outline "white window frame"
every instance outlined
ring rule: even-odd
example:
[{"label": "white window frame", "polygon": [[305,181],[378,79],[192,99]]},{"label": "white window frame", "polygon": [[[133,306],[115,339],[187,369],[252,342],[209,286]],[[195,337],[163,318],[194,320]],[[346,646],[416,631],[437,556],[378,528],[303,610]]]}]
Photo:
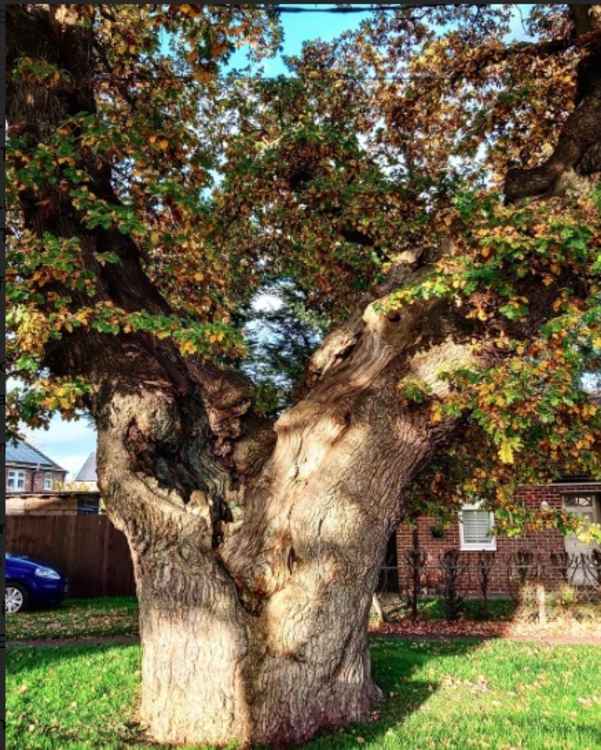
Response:
[{"label": "white window frame", "polygon": [[53,476],[51,472],[45,472],[44,475],[43,483],[43,487],[44,491],[49,491],[53,490]]},{"label": "white window frame", "polygon": [[25,491],[25,482],[26,474],[24,470],[14,469],[9,469],[7,472],[7,490],[20,491]]},{"label": "white window frame", "polygon": [[[460,551],[496,551],[497,547],[496,535],[492,535],[489,541],[485,542],[466,542],[464,538],[463,515],[463,511],[482,511],[482,502],[467,504],[463,505],[459,515],[459,525],[460,547]],[[495,525],[494,513],[489,511],[490,526],[493,530]]]}]

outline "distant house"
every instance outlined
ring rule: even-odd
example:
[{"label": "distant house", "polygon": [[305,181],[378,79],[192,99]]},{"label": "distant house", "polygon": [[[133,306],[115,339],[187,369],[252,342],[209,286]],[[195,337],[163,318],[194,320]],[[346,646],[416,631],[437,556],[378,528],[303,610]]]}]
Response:
[{"label": "distant house", "polygon": [[74,481],[77,483],[77,487],[83,490],[98,491],[96,464],[96,452],[92,451],[89,455],[76,476]]},{"label": "distant house", "polygon": [[[478,590],[478,560],[484,553],[491,561],[490,580],[490,593],[506,594],[511,591],[512,583],[508,575],[513,569],[507,565],[509,560],[529,554],[536,563],[539,576],[548,584],[554,585],[564,579],[575,585],[589,585],[601,579],[591,555],[601,547],[593,543],[586,543],[570,534],[564,535],[557,529],[534,531],[518,537],[510,537],[496,532],[494,514],[482,508],[477,503],[464,506],[453,523],[443,528],[434,517],[419,516],[413,529],[407,521],[401,524],[390,539],[385,567],[398,570],[398,583],[405,591],[411,584],[412,569],[410,562],[417,548],[425,557],[421,581],[422,591],[437,591],[441,570],[439,562],[444,554],[452,550],[461,553],[462,563],[467,569],[464,584],[468,590]],[[593,481],[586,477],[567,477],[548,485],[524,486],[517,489],[516,503],[532,510],[545,509],[563,509],[578,517],[584,522],[601,522],[601,481]]]},{"label": "distant house", "polygon": [[[441,561],[448,552],[460,553],[461,563],[465,571],[463,586],[466,591],[477,591],[481,565],[487,557],[491,566],[488,574],[491,593],[509,594],[515,585],[516,560],[521,560],[518,567],[550,585],[565,581],[577,586],[601,586],[600,546],[591,541],[586,542],[571,534],[562,534],[557,528],[533,531],[517,537],[506,536],[495,528],[495,516],[476,501],[462,507],[453,522],[442,526],[435,517],[419,516],[412,525],[406,520],[400,524],[389,541],[384,568],[387,572],[384,578],[387,589],[408,591],[411,586],[414,574],[413,561],[422,559],[422,567],[418,580],[423,592],[440,591]],[[585,476],[567,476],[547,485],[520,486],[515,495],[516,504],[530,510],[563,510],[578,517],[582,523],[601,523],[601,482]],[[588,392],[592,401],[601,407],[601,390],[591,388]]]},{"label": "distant house", "polygon": [[34,493],[43,494],[56,494],[64,483],[67,471],[36,448],[24,441],[10,440],[6,446],[6,489],[7,495]]}]

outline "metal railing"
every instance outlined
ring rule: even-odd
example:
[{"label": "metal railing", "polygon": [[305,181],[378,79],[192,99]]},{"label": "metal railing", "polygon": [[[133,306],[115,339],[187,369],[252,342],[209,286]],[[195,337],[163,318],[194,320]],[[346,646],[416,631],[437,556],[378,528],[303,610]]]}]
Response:
[{"label": "metal railing", "polygon": [[525,585],[532,583],[540,583],[550,590],[559,588],[561,584],[567,584],[577,589],[581,597],[589,596],[595,598],[601,595],[601,551],[594,550],[588,554],[553,553],[549,554],[524,551],[508,554],[501,554],[493,552],[465,553],[453,550],[433,559],[421,551],[409,550],[401,557],[398,567],[389,565],[381,568],[377,593],[397,592],[412,602],[421,597],[449,595],[449,587],[465,595],[479,596],[485,599],[490,595],[503,594],[516,597]]}]

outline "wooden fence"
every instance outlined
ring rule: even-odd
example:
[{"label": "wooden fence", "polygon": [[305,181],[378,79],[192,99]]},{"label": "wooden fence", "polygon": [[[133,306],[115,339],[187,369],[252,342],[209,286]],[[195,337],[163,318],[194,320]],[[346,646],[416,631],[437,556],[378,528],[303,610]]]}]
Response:
[{"label": "wooden fence", "polygon": [[55,566],[69,578],[69,595],[79,597],[135,594],[135,586],[130,552],[124,535],[114,527],[106,516],[102,515],[12,515],[6,517],[5,538],[5,548],[8,553],[28,555]]}]

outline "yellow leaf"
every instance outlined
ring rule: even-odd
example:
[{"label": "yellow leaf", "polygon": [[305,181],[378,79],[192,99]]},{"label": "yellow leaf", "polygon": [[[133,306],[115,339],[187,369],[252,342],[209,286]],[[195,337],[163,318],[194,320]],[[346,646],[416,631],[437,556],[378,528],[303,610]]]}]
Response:
[{"label": "yellow leaf", "polygon": [[194,353],[196,349],[194,345],[191,341],[187,340],[187,341],[182,342],[180,346],[180,351],[181,351],[183,355],[190,354]]},{"label": "yellow leaf", "polygon": [[165,139],[161,139],[158,144],[160,149],[164,151],[166,151],[169,147],[169,142]]},{"label": "yellow leaf", "polygon": [[510,443],[507,442],[503,442],[499,450],[499,457],[502,462],[506,464],[514,464],[514,458],[513,449]]}]

